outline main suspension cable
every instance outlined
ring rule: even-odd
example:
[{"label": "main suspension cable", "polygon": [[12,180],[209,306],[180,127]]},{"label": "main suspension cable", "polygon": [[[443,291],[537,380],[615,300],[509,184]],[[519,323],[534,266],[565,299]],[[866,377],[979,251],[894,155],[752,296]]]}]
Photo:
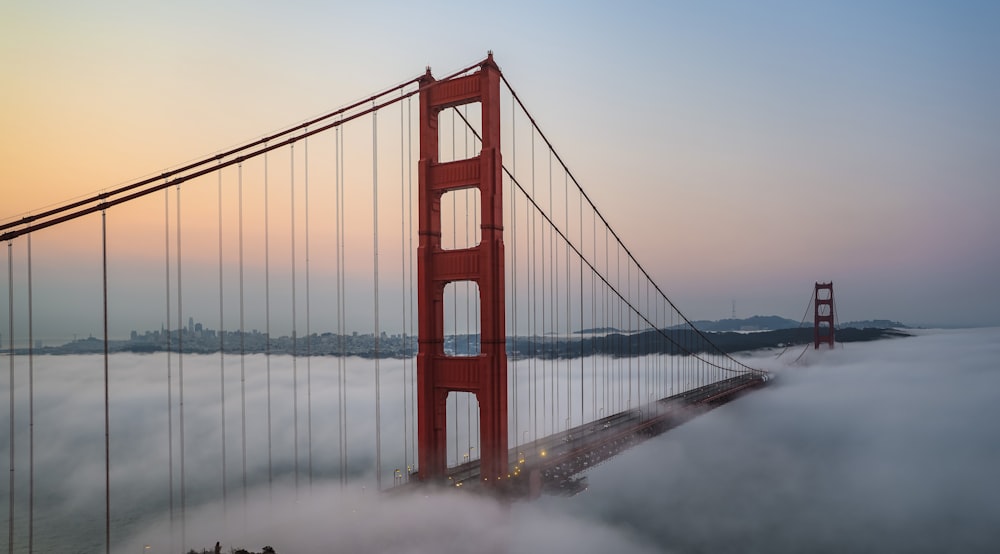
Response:
[{"label": "main suspension cable", "polygon": [[[611,228],[610,224],[583,189],[579,182],[571,172],[554,147],[541,130],[539,126],[505,76],[501,72],[500,77],[525,115],[531,123],[532,127],[542,139],[573,182],[583,197],[615,238],[618,243],[645,278],[651,282],[659,295],[665,298],[670,305],[701,339],[725,357],[740,367],[744,368],[743,372],[762,373],[761,370],[754,369],[736,360],[723,351],[687,319],[659,287],[631,252],[624,244],[620,236]],[[569,241],[547,215],[541,214],[547,220],[554,230],[562,236],[564,240]],[[736,371],[718,366],[718,365],[698,357],[702,361],[724,371]],[[630,305],[637,315],[642,316],[635,308]],[[573,246],[579,256],[579,251]]]},{"label": "main suspension cable", "polygon": [[[518,98],[519,104],[532,124],[532,181],[534,177],[534,133],[537,132],[574,182],[581,194],[604,224],[606,231],[615,237],[620,257],[620,250],[624,250],[631,263],[635,264],[641,275],[651,282],[659,295],[665,299],[684,321],[703,341],[736,365],[744,369],[741,371],[727,368],[699,356],[688,347],[682,347],[685,353],[704,363],[721,371],[733,373],[763,373],[736,360],[723,351],[698,329],[681,313],[638,262],[580,186],[530,115]],[[534,182],[532,182],[532,194],[528,192],[505,165],[502,169],[526,197],[528,201],[549,226],[551,232],[556,233],[574,252],[582,260],[589,266],[592,271],[596,271],[594,265],[585,259],[581,251],[555,223],[534,199]],[[601,276],[605,282],[632,313],[648,324],[655,326],[618,288],[612,285],[605,277]],[[670,335],[660,331],[668,341],[677,344]],[[468,120],[464,120],[466,125],[475,131]],[[517,97],[507,82],[508,88],[516,99]],[[543,305],[545,300],[543,287]],[[543,241],[543,253],[544,257],[544,239]],[[545,280],[543,267],[543,282]],[[618,281],[620,286],[620,275]]]}]

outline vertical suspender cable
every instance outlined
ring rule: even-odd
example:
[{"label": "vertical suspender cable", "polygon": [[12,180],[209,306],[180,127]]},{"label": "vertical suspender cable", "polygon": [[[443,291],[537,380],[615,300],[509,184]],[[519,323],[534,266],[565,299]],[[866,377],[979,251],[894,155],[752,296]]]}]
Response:
[{"label": "vertical suspender cable", "polygon": [[[543,433],[549,434],[555,430],[547,430],[551,418],[547,417],[555,404],[551,401],[549,392],[550,382],[548,370],[548,325],[546,319],[547,312],[551,317],[551,309],[547,310],[548,282],[546,275],[546,268],[551,266],[550,260],[546,260],[546,243],[548,227],[543,220],[540,224],[541,228],[540,254],[541,264],[541,317],[541,340],[543,352],[546,357],[542,357],[542,383]],[[539,209],[536,218],[540,218],[543,212]],[[545,410],[547,400],[550,410]]]},{"label": "vertical suspender cable", "polygon": [[374,347],[375,381],[376,454],[375,465],[377,490],[381,490],[381,441],[380,370],[380,338],[379,315],[379,292],[378,229],[378,142],[377,111],[372,113],[373,127],[373,225],[374,235],[373,239],[374,321]]},{"label": "vertical suspender cable", "polygon": [[219,309],[219,332],[220,376],[220,404],[221,434],[221,454],[222,498],[223,512],[225,515],[227,508],[226,458],[225,377],[225,364],[224,341],[225,333],[223,303],[224,296],[223,287],[223,247],[222,172],[220,168],[217,172],[218,180],[218,247]]},{"label": "vertical suspender cable", "polygon": [[34,509],[34,391],[33,384],[34,362],[33,313],[33,292],[31,236],[30,232],[27,236],[28,317],[28,358],[29,370],[28,374],[29,394],[29,507],[28,548],[29,554],[33,553]]},{"label": "vertical suspender cable", "polygon": [[518,344],[518,293],[517,246],[518,242],[517,225],[517,199],[515,186],[516,170],[516,133],[515,128],[516,112],[512,109],[511,124],[512,129],[511,136],[511,147],[512,171],[509,180],[512,189],[508,195],[511,207],[512,267],[512,322],[513,345],[514,350],[512,379],[513,387],[513,405],[515,428],[515,445],[520,445],[522,440],[519,412],[520,403],[519,392],[519,370],[521,354]]},{"label": "vertical suspender cable", "polygon": [[[558,320],[559,310],[557,296],[555,290],[555,283],[558,279],[558,255],[556,251],[554,220],[552,224],[547,225],[549,240],[549,260],[548,264],[550,268],[548,284],[549,288],[549,336],[558,332]],[[558,358],[551,356],[550,367],[551,383],[549,383],[550,398],[551,428],[552,433],[558,432],[559,417],[559,398],[557,392],[559,387],[557,365]],[[549,203],[548,208],[552,218],[556,217],[553,196],[552,165],[552,153],[549,149],[549,168],[548,175]],[[552,337],[549,342],[556,341],[557,337]],[[554,350],[551,345],[549,350]]]},{"label": "vertical suspender cable", "polygon": [[291,329],[292,347],[293,435],[294,475],[294,485],[297,500],[299,488],[299,455],[298,448],[299,444],[298,423],[297,367],[297,358],[298,354],[297,339],[296,263],[295,249],[295,171],[294,142],[290,147],[290,246],[291,268]]},{"label": "vertical suspender cable", "polygon": [[670,384],[669,395],[672,396],[678,394],[679,384],[679,380],[676,362],[676,334],[674,328],[674,312],[672,308],[669,317],[670,333],[673,338],[673,342],[670,346]]},{"label": "vertical suspender cable", "polygon": [[111,507],[110,484],[110,424],[109,401],[109,347],[108,324],[108,291],[106,221],[106,211],[102,209],[102,266],[103,288],[103,346],[104,368],[104,414],[105,438],[104,442],[105,460],[105,553],[110,554],[111,537],[110,532],[110,514]]},{"label": "vertical suspender cable", "polygon": [[[472,355],[471,344],[471,282],[467,280],[465,283],[466,329],[465,327],[466,340],[466,355]],[[472,414],[471,407],[473,394],[466,394],[467,414],[467,444],[466,452],[470,454],[471,460],[472,440]],[[471,247],[469,220],[470,202],[469,188],[463,191],[465,203],[465,248]],[[464,147],[463,159],[469,158],[468,145],[468,125],[463,126]],[[463,118],[467,122],[467,104],[462,107],[464,113]]]},{"label": "vertical suspender cable", "polygon": [[[645,370],[643,373],[643,379],[645,383],[645,397],[640,396],[640,402],[646,401],[650,401],[650,392],[652,389],[650,385],[650,372],[649,361],[650,342],[653,336],[643,333],[646,337],[645,351],[640,345],[640,355],[645,362]],[[650,295],[649,286],[649,281],[647,278],[645,290],[645,318],[650,317],[649,302]],[[654,317],[653,315],[655,329],[655,314]]]},{"label": "vertical suspender cable", "polygon": [[[651,396],[655,393],[656,400],[662,398],[661,378],[662,376],[661,368],[662,356],[662,341],[663,337],[661,333],[662,325],[660,318],[660,309],[661,303],[659,298],[654,299],[654,329],[658,331],[653,339],[653,343],[650,346],[650,354],[655,353],[655,357],[652,372],[652,383],[650,388]],[[657,414],[659,409],[659,402],[656,406]],[[647,294],[648,292],[648,283],[647,285]]]},{"label": "vertical suspender cable", "polygon": [[[481,446],[480,442],[481,436],[480,430],[481,426],[480,413],[478,406],[478,398],[473,394],[467,395],[470,405],[474,399],[477,403],[477,410],[473,411],[470,417],[475,416],[475,424],[471,427],[475,433],[476,439],[470,446],[470,452],[472,447],[476,448],[476,452],[481,456]],[[482,353],[482,347],[481,342],[482,330],[481,319],[482,321],[481,308],[478,295],[474,295],[472,299],[475,299],[472,320],[475,324],[478,333],[480,337],[480,343],[477,347],[475,352],[477,355]],[[480,194],[478,206],[473,206],[472,215],[472,223],[471,230],[480,229],[480,243],[482,240],[482,236],[480,219],[482,207],[484,204]],[[475,152],[475,145],[476,137],[473,133],[473,141],[471,152]],[[467,131],[470,128],[466,126]],[[504,346],[506,349],[506,340]],[[467,154],[467,158],[471,154]]]},{"label": "vertical suspender cable", "polygon": [[[570,244],[568,240],[570,233],[570,225],[568,191],[568,176],[564,171],[564,201],[566,218],[565,219],[567,242],[565,242],[566,286],[566,336],[567,354],[569,350],[570,338],[573,335],[571,330],[572,320],[571,300],[572,292],[570,249]],[[572,388],[572,363],[567,356],[567,429],[572,427],[572,411],[573,406],[572,397],[573,393]],[[583,249],[582,238],[580,248]]]},{"label": "vertical suspender cable", "polygon": [[174,535],[174,507],[173,500],[174,496],[173,475],[173,429],[172,406],[172,369],[171,350],[172,346],[171,331],[170,267],[169,189],[164,189],[165,257],[165,285],[166,319],[167,382],[168,436],[168,504],[170,527],[170,550],[174,551],[173,539]]},{"label": "vertical suspender cable", "polygon": [[[407,173],[409,226],[408,227],[408,274],[410,275],[409,284],[409,336],[413,338],[413,321],[415,316],[414,297],[413,261],[414,257],[413,238],[413,202],[412,179],[413,172],[412,155],[412,97],[407,99]],[[415,359],[411,359],[410,384],[410,411],[411,441],[413,445],[411,455],[413,459],[412,463],[407,462],[407,480],[410,472],[415,471],[417,447],[416,443],[417,437],[416,396],[415,375],[416,371]],[[407,343],[407,357],[413,356]]]},{"label": "vertical suspender cable", "polygon": [[179,392],[179,431],[180,493],[181,549],[186,546],[186,521],[185,517],[186,499],[185,464],[184,410],[183,357],[183,337],[184,333],[182,303],[182,265],[181,200],[181,188],[178,184],[176,190],[177,271],[177,307],[179,329],[178,338],[178,370]]},{"label": "vertical suspender cable", "polygon": [[[632,350],[633,330],[632,321],[633,311],[630,307],[627,311],[628,317],[628,329],[629,329],[627,346],[628,360],[628,386],[627,405],[630,410],[633,404],[632,365]],[[633,303],[631,295],[632,288],[631,273],[631,261],[627,260],[627,303]]]},{"label": "vertical suspender cable", "polygon": [[[534,430],[533,437],[536,441],[539,437],[538,430],[538,400],[537,361],[538,357],[537,342],[538,329],[537,312],[538,301],[537,294],[537,283],[536,279],[537,263],[535,248],[537,237],[536,225],[537,215],[531,210],[532,219],[531,236],[531,271],[532,277],[530,290],[531,294],[532,314],[532,369],[534,385],[533,398],[534,408],[533,412]],[[535,183],[535,131],[531,127],[531,183],[532,191],[531,196],[534,200],[536,190]]]},{"label": "vertical suspender cable", "polygon": [[[596,212],[592,217],[592,248],[595,269],[590,272],[591,280],[591,327],[597,330],[597,308],[596,310],[597,296],[596,286],[597,274],[596,268],[599,263],[597,253]],[[597,368],[596,345],[596,333],[591,339],[591,362],[592,412],[591,417],[596,420],[597,414]],[[583,200],[582,195],[581,198],[581,211]]]},{"label": "vertical suspender cable", "polygon": [[584,387],[585,360],[584,359],[584,338],[583,331],[585,326],[584,280],[584,244],[583,207],[583,200],[581,195],[580,199],[578,219],[580,241],[579,284],[580,329],[580,409],[581,413],[580,424],[586,423],[584,409],[585,396]]},{"label": "vertical suspender cable", "polygon": [[311,320],[310,297],[310,274],[309,259],[310,254],[309,203],[309,161],[308,136],[304,140],[304,193],[305,243],[306,330],[307,417],[307,449],[308,481],[311,491],[313,470],[312,457],[312,422],[311,399]]},{"label": "vertical suspender cable", "polygon": [[402,339],[403,369],[402,373],[403,429],[403,466],[407,465],[409,450],[408,436],[409,422],[407,385],[407,364],[409,357],[406,348],[407,343],[406,314],[406,283],[408,276],[406,272],[406,228],[407,222],[405,208],[406,203],[405,172],[405,149],[406,143],[404,106],[400,101],[400,200],[401,220],[400,251],[400,265],[403,278],[401,282],[402,322],[402,329],[401,333]]},{"label": "vertical suspender cable", "polygon": [[615,283],[609,291],[609,302],[612,307],[612,319],[617,330],[617,339],[614,345],[614,380],[612,384],[613,400],[612,412],[618,412],[623,410],[623,387],[621,365],[621,359],[624,351],[623,346],[627,330],[623,321],[622,302],[620,296],[613,293],[623,290],[621,285],[620,248],[616,243],[616,278]]},{"label": "vertical suspender cable", "polygon": [[[452,343],[453,355],[457,355],[458,345],[458,286],[454,283],[450,283],[452,294],[452,306],[453,328]],[[452,216],[452,243],[451,247],[457,249],[458,245],[457,230],[457,214],[458,210],[457,195],[453,193],[448,195]],[[449,393],[454,405],[454,437],[456,466],[461,458],[459,452],[458,394]],[[455,112],[451,110],[451,141],[452,149],[451,161],[457,160],[455,135],[456,123]]]},{"label": "vertical suspender cable", "polygon": [[521,437],[519,415],[518,374],[520,357],[521,357],[518,347],[518,289],[517,284],[518,280],[517,263],[517,200],[514,180],[516,176],[516,109],[511,110],[511,147],[512,171],[509,179],[511,186],[511,191],[509,195],[511,209],[512,265],[512,283],[511,292],[513,325],[512,323],[513,344],[514,348],[512,380],[513,388],[512,394],[515,429],[515,445],[520,445]]},{"label": "vertical suspender cable", "polygon": [[[620,279],[621,274],[620,267],[620,248],[616,243],[616,274],[615,285],[608,291],[609,299],[609,304],[612,308],[611,313],[611,318],[616,329],[616,334],[617,340],[613,343],[614,351],[614,359],[612,364],[613,368],[614,378],[612,382],[612,401],[611,412],[621,411],[622,397],[621,360],[623,335],[624,331],[622,323],[622,315],[620,299],[616,299],[611,293],[615,290],[621,290]],[[617,310],[614,309],[614,304],[617,304]]]},{"label": "vertical suspender cable", "polygon": [[[549,208],[552,220],[549,231],[550,235],[550,256],[552,267],[550,278],[550,292],[552,331],[553,340],[556,344],[553,349],[559,348],[558,344],[561,340],[561,312],[560,299],[562,295],[558,289],[561,283],[560,270],[560,240],[556,235],[558,228],[555,221],[556,213],[556,208],[553,201],[554,195],[554,186],[551,156],[551,150],[549,154],[550,163],[549,178],[550,200]],[[561,387],[559,367],[560,357],[554,357],[552,363],[553,386],[551,390],[554,400],[553,432],[558,431],[560,424],[563,420],[561,410]]]},{"label": "vertical suspender cable", "polygon": [[15,463],[14,449],[15,443],[14,437],[15,430],[14,387],[15,383],[14,374],[13,309],[14,298],[12,241],[8,241],[8,341],[9,347],[8,351],[9,367],[9,405],[10,409],[9,424],[9,497],[8,526],[8,552],[13,554],[14,521],[13,523],[14,505]]},{"label": "vertical suspender cable", "polygon": [[343,321],[341,314],[343,309],[342,278],[343,265],[342,252],[342,169],[341,142],[342,127],[338,125],[335,129],[335,203],[336,221],[335,242],[337,270],[336,286],[337,292],[337,326],[338,348],[338,376],[337,380],[338,400],[338,444],[340,480],[340,484],[343,489],[346,478],[345,468],[344,397],[344,356]]},{"label": "vertical suspender cable", "polygon": [[346,209],[345,203],[346,197],[345,159],[344,152],[346,140],[343,135],[343,127],[337,127],[341,129],[340,156],[340,213],[338,219],[340,226],[340,299],[339,324],[342,331],[340,338],[341,343],[340,347],[341,355],[340,359],[342,383],[341,390],[342,398],[341,407],[343,411],[341,419],[343,444],[342,453],[343,458],[341,465],[344,485],[346,484],[348,467],[348,416],[347,402],[348,398],[347,381],[346,346],[343,334],[347,332],[346,325],[346,227],[345,223]]},{"label": "vertical suspender cable", "polygon": [[609,409],[610,411],[609,401],[610,397],[609,386],[609,370],[608,366],[609,352],[608,338],[609,322],[609,296],[608,292],[610,280],[610,259],[609,252],[608,229],[605,225],[605,275],[607,278],[605,283],[602,287],[604,294],[602,310],[602,317],[604,330],[602,340],[604,354],[602,358],[603,388],[603,408],[606,414],[610,416]]},{"label": "vertical suspender cable", "polygon": [[245,316],[244,293],[244,231],[243,208],[243,189],[242,162],[238,166],[238,229],[239,251],[239,303],[240,333],[240,371],[241,393],[241,442],[242,496],[244,512],[244,518],[246,515],[247,489],[246,416],[245,342]]},{"label": "vertical suspender cable", "polygon": [[267,427],[268,474],[268,484],[269,500],[273,500],[272,426],[271,369],[271,347],[270,288],[269,239],[269,206],[268,173],[268,156],[265,151],[264,158],[264,216],[265,246],[264,250],[265,258],[265,333],[266,337],[265,350],[267,401],[266,417]]}]

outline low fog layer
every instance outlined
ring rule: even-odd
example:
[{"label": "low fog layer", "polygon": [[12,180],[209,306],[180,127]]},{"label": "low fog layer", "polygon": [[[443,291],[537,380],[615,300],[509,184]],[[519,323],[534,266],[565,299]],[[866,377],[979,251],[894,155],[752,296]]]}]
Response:
[{"label": "low fog layer", "polygon": [[[777,371],[774,385],[693,420],[590,471],[588,491],[571,498],[550,497],[505,505],[452,490],[406,498],[373,493],[371,448],[351,447],[351,482],[342,490],[328,461],[337,459],[335,392],[326,362],[312,361],[315,477],[311,488],[305,476],[307,451],[300,441],[300,484],[297,493],[293,479],[290,359],[272,360],[275,473],[272,502],[267,488],[265,405],[261,358],[247,360],[248,503],[242,504],[238,358],[227,359],[227,505],[218,501],[221,483],[218,366],[193,372],[195,357],[186,357],[187,548],[210,548],[218,540],[227,548],[273,546],[281,554],[331,551],[372,552],[710,552],[987,551],[995,546],[995,522],[1000,520],[1000,417],[1000,330],[926,331],[915,337],[839,347],[836,351],[808,352],[799,366],[789,367],[763,352],[752,363]],[[40,356],[36,361],[36,547],[54,551],[94,551],[103,548],[103,474],[102,359],[96,357],[66,357],[87,363],[68,376],[54,368],[65,358]],[[112,357],[112,533],[115,552],[168,551],[171,539],[167,502],[165,371],[157,356]],[[351,444],[369,444],[373,428],[369,373],[349,380]],[[18,385],[16,544],[26,541],[26,413]],[[401,427],[399,362],[384,363],[383,427]],[[383,464],[401,458],[402,441],[395,433],[383,431]],[[300,440],[305,435],[305,360],[299,359]],[[174,550],[180,551],[178,523],[174,521]],[[174,485],[179,480],[175,445]]]},{"label": "low fog layer", "polygon": [[997,523],[1000,519],[1000,383],[1000,328],[967,331],[927,332],[918,337],[850,346],[831,352],[809,352],[804,366],[782,369],[774,386],[703,416],[592,471],[589,490],[576,499],[543,499],[544,508],[612,526],[625,537],[669,552],[995,552],[998,545]]}]

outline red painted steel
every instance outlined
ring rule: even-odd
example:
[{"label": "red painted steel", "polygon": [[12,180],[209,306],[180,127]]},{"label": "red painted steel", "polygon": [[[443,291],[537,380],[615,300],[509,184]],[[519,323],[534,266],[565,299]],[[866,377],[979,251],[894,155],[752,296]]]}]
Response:
[{"label": "red painted steel", "polygon": [[[500,71],[490,54],[476,73],[441,81],[434,80],[429,68],[420,81],[420,158],[418,172],[419,195],[418,295],[418,321],[417,390],[419,479],[444,479],[447,469],[446,428],[446,400],[449,392],[469,392],[476,395],[480,408],[480,432],[481,478],[493,487],[508,477],[507,398],[503,224],[500,137]],[[447,283],[464,280],[477,282],[480,295],[480,314],[481,354],[470,357],[447,356],[444,351],[444,288]],[[482,109],[482,149],[478,157],[439,164],[438,114],[441,110],[479,101]],[[441,197],[445,192],[478,187],[481,199],[481,243],[471,248],[443,251],[441,245]]]},{"label": "red painted steel", "polygon": [[814,292],[814,309],[815,313],[814,324],[814,349],[818,349],[821,344],[828,344],[832,349],[834,346],[834,317],[833,294],[833,282],[825,283],[816,282]]}]

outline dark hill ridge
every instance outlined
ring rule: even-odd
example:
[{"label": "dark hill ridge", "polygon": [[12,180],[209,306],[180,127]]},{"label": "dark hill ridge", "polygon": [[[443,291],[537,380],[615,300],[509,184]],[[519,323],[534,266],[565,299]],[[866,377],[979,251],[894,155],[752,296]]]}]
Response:
[{"label": "dark hill ridge", "polygon": [[[729,318],[716,321],[702,320],[691,322],[695,327],[704,331],[720,332],[733,331],[763,331],[796,328],[800,327],[800,323],[777,315],[763,316],[756,315],[748,318],[740,319]],[[899,328],[907,328],[907,326],[899,322],[884,319],[855,321],[839,324],[838,328],[855,328],[859,329],[874,328],[882,329]],[[813,323],[810,317],[801,326],[811,328]],[[677,325],[670,329],[684,329],[687,325]]]},{"label": "dark hill ridge", "polygon": [[[765,316],[756,315],[751,317],[742,319],[729,318],[716,321],[702,320],[691,322],[695,327],[704,331],[722,332],[727,331],[761,331],[794,328],[799,327],[799,322],[775,315]],[[687,325],[677,325],[671,329],[683,329]]]},{"label": "dark hill ridge", "polygon": [[[528,336],[507,337],[508,352],[514,357],[564,358],[600,354],[619,356],[654,353],[676,354],[685,351],[701,352],[689,346],[703,342],[690,327],[674,326],[661,332],[650,329],[631,333],[611,327],[582,330],[569,337],[556,335],[532,337]],[[330,333],[312,334],[310,341],[299,340],[297,345],[288,337],[267,338],[264,334],[255,331],[244,335],[245,353],[263,353],[269,344],[272,353],[290,354],[294,349],[299,356],[335,356],[342,353],[349,356],[399,358],[411,356],[417,351],[416,337],[383,334],[379,351],[374,351],[374,335],[346,335],[341,338]],[[749,318],[694,322],[697,329],[704,333],[720,348],[727,352],[732,352],[810,343],[813,339],[812,323],[800,327],[797,322],[777,316],[754,316]],[[898,330],[906,326],[889,320],[871,320],[839,325],[836,334],[837,342],[867,341],[909,335]],[[161,353],[167,349],[166,333],[147,332],[143,334],[133,332],[133,339],[109,341],[109,352]],[[104,351],[103,341],[90,337],[59,346],[36,348],[34,354],[98,354]],[[218,353],[220,342],[214,331],[207,333],[185,331],[184,347],[186,353]],[[476,354],[479,348],[479,335],[448,335],[445,342],[446,349],[457,355]],[[237,353],[241,343],[239,333],[226,331],[226,352]],[[14,353],[21,355],[29,353],[26,348],[15,348]]]},{"label": "dark hill ridge", "polygon": [[[707,352],[708,348],[697,332],[689,329],[666,329],[662,331],[650,330],[631,334],[611,333],[605,336],[569,339],[552,337],[508,337],[508,350],[512,357],[569,358],[599,354],[621,357],[659,353],[674,354]],[[747,333],[731,331],[721,332],[704,331],[705,335],[719,348],[725,352],[730,353],[768,348],[782,348],[788,346],[811,344],[814,338],[812,327],[799,327]],[[836,341],[841,343],[870,341],[889,338],[908,337],[908,333],[896,329],[864,328],[837,328]]]},{"label": "dark hill ridge", "polygon": [[[776,315],[756,315],[741,319],[722,319],[715,321],[704,319],[690,322],[697,329],[719,333],[730,331],[742,331],[746,332],[761,331],[776,331],[780,329],[794,329],[800,327],[812,328],[812,320],[807,318],[806,322],[801,324],[797,321]],[[908,329],[909,327],[899,322],[886,319],[868,319],[860,321],[851,321],[839,324],[838,328],[853,327],[857,329]],[[619,333],[623,331],[614,327],[600,327],[575,332],[575,334],[584,335]],[[687,329],[688,325],[681,324],[669,328],[671,329]]]}]

